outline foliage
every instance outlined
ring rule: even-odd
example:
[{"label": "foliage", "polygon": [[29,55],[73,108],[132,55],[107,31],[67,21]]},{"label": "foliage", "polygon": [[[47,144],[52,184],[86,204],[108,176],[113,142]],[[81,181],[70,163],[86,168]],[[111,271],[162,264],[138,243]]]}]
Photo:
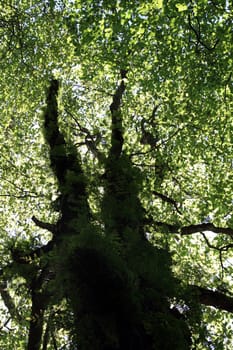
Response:
[{"label": "foliage", "polygon": [[[96,349],[101,348],[104,338],[108,346],[119,346],[119,333],[124,340],[123,328],[136,329],[137,335],[131,334],[140,349],[140,340],[147,334],[148,348],[154,343],[155,348],[173,349],[176,338],[176,349],[188,348],[186,341],[191,330],[194,348],[199,349],[214,349],[229,348],[232,341],[231,308],[228,301],[223,312],[215,309],[211,305],[220,309],[220,304],[204,302],[201,293],[190,291],[188,286],[199,286],[228,297],[232,296],[232,139],[232,9],[229,1],[140,1],[24,0],[12,2],[5,0],[0,3],[1,70],[0,173],[1,220],[0,224],[1,282],[0,286],[1,300],[0,349],[31,349],[24,337],[32,332],[32,308],[34,299],[42,298],[44,303],[42,349],[73,348],[78,327],[83,333],[83,349],[94,346],[90,345],[96,337]],[[56,121],[49,125],[45,121],[51,99],[45,94],[54,78],[59,81],[58,106]],[[93,305],[99,299],[102,310],[108,309],[108,316],[104,317]],[[195,313],[198,300],[205,305],[201,322],[199,312]],[[116,317],[122,319],[125,312],[126,321],[117,332]],[[182,314],[180,320],[169,311],[171,305]],[[67,171],[60,176],[57,160],[61,161],[60,170]],[[56,132],[52,127],[57,127],[56,141],[50,139]],[[158,305],[144,307],[148,301]],[[58,147],[52,156],[53,147],[56,142]],[[53,105],[50,115],[57,109],[57,105]],[[104,283],[111,289],[103,291]]]}]

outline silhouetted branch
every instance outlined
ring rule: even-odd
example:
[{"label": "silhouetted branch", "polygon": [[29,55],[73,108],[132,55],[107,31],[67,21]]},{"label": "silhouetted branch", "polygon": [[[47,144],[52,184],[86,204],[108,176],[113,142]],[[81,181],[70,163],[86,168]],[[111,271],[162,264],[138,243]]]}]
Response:
[{"label": "silhouetted branch", "polygon": [[90,210],[87,198],[86,185],[86,180],[82,170],[80,157],[74,145],[65,142],[63,133],[59,130],[58,111],[58,104],[57,99],[59,84],[57,80],[52,80],[47,95],[47,105],[44,116],[45,139],[49,146],[50,150],[50,159],[51,167],[58,181],[60,195],[59,206],[59,211],[61,212],[61,216],[57,223],[57,227],[56,236],[62,237],[64,234],[78,232],[78,226],[70,223],[76,220],[90,217]]},{"label": "silhouetted branch", "polygon": [[43,222],[35,217],[34,215],[32,218],[32,221],[39,227],[43,229],[45,229],[53,233],[57,232],[56,231],[56,225],[54,224],[47,223]]},{"label": "silhouetted branch", "polygon": [[221,292],[215,290],[215,291],[198,286],[192,284],[191,289],[196,293],[201,304],[214,307],[218,309],[233,313],[233,297],[231,297]]},{"label": "silhouetted branch", "polygon": [[[184,235],[191,235],[196,233],[200,233],[206,231],[210,231],[219,234],[225,234],[231,236],[233,236],[233,230],[232,228],[224,227],[218,227],[211,223],[205,223],[199,224],[180,227],[179,225],[174,225],[164,222],[153,222],[156,226],[161,228],[162,232],[170,233],[174,233]],[[227,247],[228,249],[231,247]]]},{"label": "silhouetted branch", "polygon": [[49,299],[48,294],[44,292],[43,288],[44,278],[45,278],[44,274],[47,274],[46,268],[45,270],[42,270],[41,274],[33,279],[30,284],[31,294],[32,305],[31,306],[31,312],[29,332],[27,350],[39,350],[42,340],[43,329],[44,317],[44,313],[48,303]]},{"label": "silhouetted branch", "polygon": [[109,156],[110,157],[119,157],[121,154],[123,144],[124,140],[123,138],[122,119],[121,112],[120,110],[122,99],[123,94],[125,90],[125,86],[124,79],[126,76],[126,72],[122,70],[121,73],[121,82],[114,93],[112,102],[110,106],[110,109],[112,117],[112,121],[111,148]]},{"label": "silhouetted branch", "polygon": [[209,51],[213,51],[216,47],[219,42],[219,39],[217,39],[212,47],[208,46],[202,39],[201,27],[200,22],[198,17],[195,17],[196,23],[197,21],[197,26],[195,27],[192,22],[190,14],[188,16],[188,21],[190,29],[192,30],[196,37],[197,43],[198,45],[198,43],[203,46],[203,47]]},{"label": "silhouetted branch", "polygon": [[204,223],[200,224],[187,226],[182,227],[180,230],[181,235],[189,235],[205,231],[210,231],[215,233],[224,234],[228,235],[233,236],[233,229],[229,228],[222,227],[218,227],[211,223]]},{"label": "silhouetted branch", "polygon": [[179,214],[182,214],[177,205],[176,201],[169,197],[163,194],[156,191],[153,191],[152,193],[157,196],[162,200],[174,206],[174,207]]}]

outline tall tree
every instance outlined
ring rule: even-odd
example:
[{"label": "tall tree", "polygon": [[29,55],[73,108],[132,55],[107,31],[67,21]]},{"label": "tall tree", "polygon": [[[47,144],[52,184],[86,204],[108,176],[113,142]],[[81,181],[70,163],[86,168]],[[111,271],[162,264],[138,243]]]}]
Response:
[{"label": "tall tree", "polygon": [[0,285],[2,321],[0,347],[23,349],[93,348],[98,349],[198,349],[229,348],[232,341],[231,317],[233,302],[231,293],[232,251],[232,126],[231,117],[232,95],[232,5],[225,1],[135,1],[25,1],[16,2],[3,1],[0,6],[1,68],[1,134],[1,193],[1,281]]}]

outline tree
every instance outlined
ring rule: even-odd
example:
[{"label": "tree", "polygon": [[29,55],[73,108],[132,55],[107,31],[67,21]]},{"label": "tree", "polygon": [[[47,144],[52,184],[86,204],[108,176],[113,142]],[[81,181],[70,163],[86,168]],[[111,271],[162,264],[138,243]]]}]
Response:
[{"label": "tree", "polygon": [[1,269],[1,348],[34,349],[161,349],[225,349],[231,345],[231,318],[233,299],[231,294],[232,248],[232,201],[231,192],[232,162],[231,122],[232,88],[232,40],[230,3],[204,1],[185,1],[181,3],[161,1],[134,2],[40,1],[1,4],[0,30],[2,50],[1,105]]}]

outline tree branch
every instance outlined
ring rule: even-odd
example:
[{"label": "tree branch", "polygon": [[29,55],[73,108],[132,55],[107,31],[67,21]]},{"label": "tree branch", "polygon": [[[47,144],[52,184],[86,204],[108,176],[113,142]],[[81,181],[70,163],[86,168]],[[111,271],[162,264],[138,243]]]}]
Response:
[{"label": "tree branch", "polygon": [[200,224],[187,226],[182,227],[180,230],[181,235],[189,235],[205,231],[211,231],[215,233],[224,234],[228,235],[233,236],[233,229],[229,228],[221,227],[216,227],[214,224],[210,223],[204,223]]},{"label": "tree branch", "polygon": [[197,295],[201,304],[214,307],[218,309],[233,313],[233,297],[228,296],[218,291],[209,290],[199,286],[193,285],[192,284],[191,288]]},{"label": "tree branch", "polygon": [[165,222],[154,222],[155,225],[160,228],[162,232],[174,234],[189,235],[206,231],[210,231],[219,234],[225,234],[231,236],[233,236],[233,229],[231,228],[222,227],[218,227],[211,223],[205,223],[193,225],[185,226],[181,227],[177,225],[173,225]]},{"label": "tree branch", "polygon": [[126,73],[125,71],[121,71],[121,82],[114,93],[112,102],[110,106],[110,109],[112,117],[112,128],[111,143],[111,147],[109,157],[120,157],[124,140],[123,137],[122,118],[120,108],[122,100],[122,97],[125,90],[125,86],[124,79],[126,77]]},{"label": "tree branch", "polygon": [[54,173],[57,178],[60,185],[64,184],[66,172],[66,165],[67,161],[66,152],[66,143],[63,134],[59,132],[58,119],[58,107],[57,98],[59,87],[59,82],[54,79],[50,82],[50,86],[48,90],[46,102],[47,105],[44,116],[44,128],[45,138],[50,148],[50,157],[51,167]]},{"label": "tree branch", "polygon": [[188,21],[190,29],[194,32],[195,36],[196,36],[197,44],[199,43],[201,45],[206,49],[209,51],[213,51],[216,47],[219,42],[219,39],[217,39],[212,47],[208,45],[203,41],[201,37],[202,35],[201,31],[201,27],[199,19],[197,16],[195,18],[197,23],[198,29],[196,29],[192,23],[191,17],[189,13],[188,17]]},{"label": "tree branch", "polygon": [[90,132],[87,128],[82,126],[81,124],[73,114],[67,109],[65,109],[66,113],[70,115],[73,120],[74,120],[82,135],[85,135],[85,141],[78,144],[79,145],[86,145],[86,146],[99,161],[102,162],[105,160],[105,157],[103,153],[99,150],[97,146],[99,142],[101,139],[101,135],[100,133],[92,134]]},{"label": "tree branch", "polygon": [[[58,113],[58,106],[57,99],[59,84],[57,80],[52,80],[47,95],[47,105],[44,116],[45,138],[50,148],[50,157],[51,167],[58,181],[58,185],[60,194],[59,201],[59,209],[61,213],[61,216],[56,225],[57,227],[56,236],[61,238],[63,236],[68,233],[72,234],[76,234],[78,230],[77,222],[80,218],[82,221],[90,218],[90,210],[88,202],[86,187],[86,180],[82,170],[80,157],[74,145],[66,143],[63,133],[59,130]],[[42,227],[44,224],[35,221]],[[74,226],[74,221],[76,222]]]},{"label": "tree branch", "polygon": [[34,216],[33,215],[32,220],[38,227],[39,227],[43,229],[45,229],[51,232],[51,233],[55,233],[56,231],[56,225],[54,224],[46,223],[41,221]]},{"label": "tree branch", "polygon": [[1,297],[5,305],[8,310],[11,317],[11,318],[16,319],[20,322],[22,321],[22,318],[18,311],[16,307],[13,299],[7,289],[7,281],[1,278],[3,278],[1,275],[0,287],[0,291]]},{"label": "tree branch", "polygon": [[49,301],[49,295],[44,289],[44,283],[47,272],[48,274],[46,267],[45,270],[42,270],[41,274],[33,279],[30,284],[32,305],[31,308],[31,315],[29,333],[28,339],[27,350],[39,350],[42,341],[43,329],[44,317],[44,313]]},{"label": "tree branch", "polygon": [[157,196],[162,200],[174,206],[174,207],[178,213],[182,215],[182,214],[178,207],[177,202],[173,199],[163,194],[156,191],[153,191],[152,193]]}]

